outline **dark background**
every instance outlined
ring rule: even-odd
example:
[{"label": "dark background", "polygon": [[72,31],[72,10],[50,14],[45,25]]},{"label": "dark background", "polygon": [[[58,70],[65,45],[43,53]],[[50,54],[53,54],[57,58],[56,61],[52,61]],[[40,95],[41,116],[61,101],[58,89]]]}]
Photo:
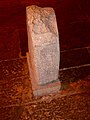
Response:
[{"label": "dark background", "polygon": [[[90,63],[90,38],[90,0],[0,0],[0,60],[14,59],[19,57],[20,52],[22,56],[25,56],[25,54],[28,50],[27,36],[26,23],[26,6],[35,4],[35,5],[47,7],[46,6],[52,7],[55,9],[57,20],[59,32],[60,39],[61,55],[61,67],[77,66],[75,65],[77,65]],[[83,58],[83,62],[82,60]]]}]

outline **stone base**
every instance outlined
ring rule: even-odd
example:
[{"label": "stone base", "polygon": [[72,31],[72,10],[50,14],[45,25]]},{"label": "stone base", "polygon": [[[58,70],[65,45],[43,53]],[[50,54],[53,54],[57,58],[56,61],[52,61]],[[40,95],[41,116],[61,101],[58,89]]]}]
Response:
[{"label": "stone base", "polygon": [[[49,84],[44,86],[38,86],[38,89],[37,89],[33,91],[33,94],[34,96],[43,96],[43,95],[47,95],[52,93],[57,93],[60,90],[61,86],[59,81],[57,83],[55,82],[53,83],[53,85],[52,84]],[[57,85],[56,84],[57,84]],[[51,85],[52,85],[52,86]],[[56,85],[56,86],[55,86]]]}]

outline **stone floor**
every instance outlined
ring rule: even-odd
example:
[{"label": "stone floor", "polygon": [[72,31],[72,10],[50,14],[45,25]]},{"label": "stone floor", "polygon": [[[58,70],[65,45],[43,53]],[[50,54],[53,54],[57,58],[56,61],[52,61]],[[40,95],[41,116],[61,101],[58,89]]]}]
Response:
[{"label": "stone floor", "polygon": [[27,61],[26,58],[21,58],[17,59],[1,61],[0,62],[0,120],[90,120],[90,64],[75,67],[60,69],[60,73],[61,89],[58,93],[54,94],[51,94],[47,96],[39,97],[36,98],[32,96],[32,88],[28,71]]},{"label": "stone floor", "polygon": [[12,105],[0,107],[0,120],[90,120],[90,85],[90,75],[87,76],[87,77],[76,82],[70,83],[67,89],[63,89],[62,91],[57,93],[58,94],[53,94],[46,96],[45,96],[38,98],[33,98],[31,102],[26,103],[18,105]]}]

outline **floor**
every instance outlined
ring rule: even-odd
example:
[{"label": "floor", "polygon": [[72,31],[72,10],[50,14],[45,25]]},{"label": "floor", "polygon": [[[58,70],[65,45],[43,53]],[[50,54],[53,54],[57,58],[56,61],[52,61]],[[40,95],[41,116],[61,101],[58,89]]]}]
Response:
[{"label": "floor", "polygon": [[[30,114],[32,119],[37,119],[37,120],[41,119],[45,120],[44,119],[50,120],[48,119],[55,120],[89,120],[90,118],[90,96],[89,98],[90,90],[90,76],[89,76],[83,80],[80,80],[76,82],[69,84],[68,88],[65,89],[58,93],[54,95],[55,94],[52,94],[48,96],[44,96],[38,99],[34,102],[31,103],[32,109],[32,113]],[[27,110],[29,110],[29,108],[27,105]]]},{"label": "floor", "polygon": [[[72,82],[66,87],[65,88],[65,83],[63,88],[62,89],[62,90],[55,94],[51,94],[46,96],[34,98],[33,96],[33,99],[31,95],[31,100],[25,103],[11,104],[4,106],[4,102],[1,108],[0,106],[0,120],[90,120],[90,74],[85,77],[84,78],[77,81]],[[63,86],[63,84],[61,85]]]}]

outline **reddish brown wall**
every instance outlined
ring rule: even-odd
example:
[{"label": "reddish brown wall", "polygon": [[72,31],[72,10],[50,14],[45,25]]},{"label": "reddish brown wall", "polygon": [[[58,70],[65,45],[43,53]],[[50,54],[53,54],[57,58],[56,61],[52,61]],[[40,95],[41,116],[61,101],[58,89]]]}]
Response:
[{"label": "reddish brown wall", "polygon": [[57,19],[59,32],[60,36],[60,39],[61,51],[69,49],[68,50],[76,48],[81,48],[90,46],[90,0],[5,0],[5,2],[2,1],[4,0],[0,0],[0,60],[10,59],[14,58],[19,57],[20,50],[22,53],[22,55],[25,55],[25,53],[28,49],[27,48],[27,40],[26,21],[26,17],[25,12],[26,6],[34,4],[41,6],[49,6],[54,8],[56,12]]}]

